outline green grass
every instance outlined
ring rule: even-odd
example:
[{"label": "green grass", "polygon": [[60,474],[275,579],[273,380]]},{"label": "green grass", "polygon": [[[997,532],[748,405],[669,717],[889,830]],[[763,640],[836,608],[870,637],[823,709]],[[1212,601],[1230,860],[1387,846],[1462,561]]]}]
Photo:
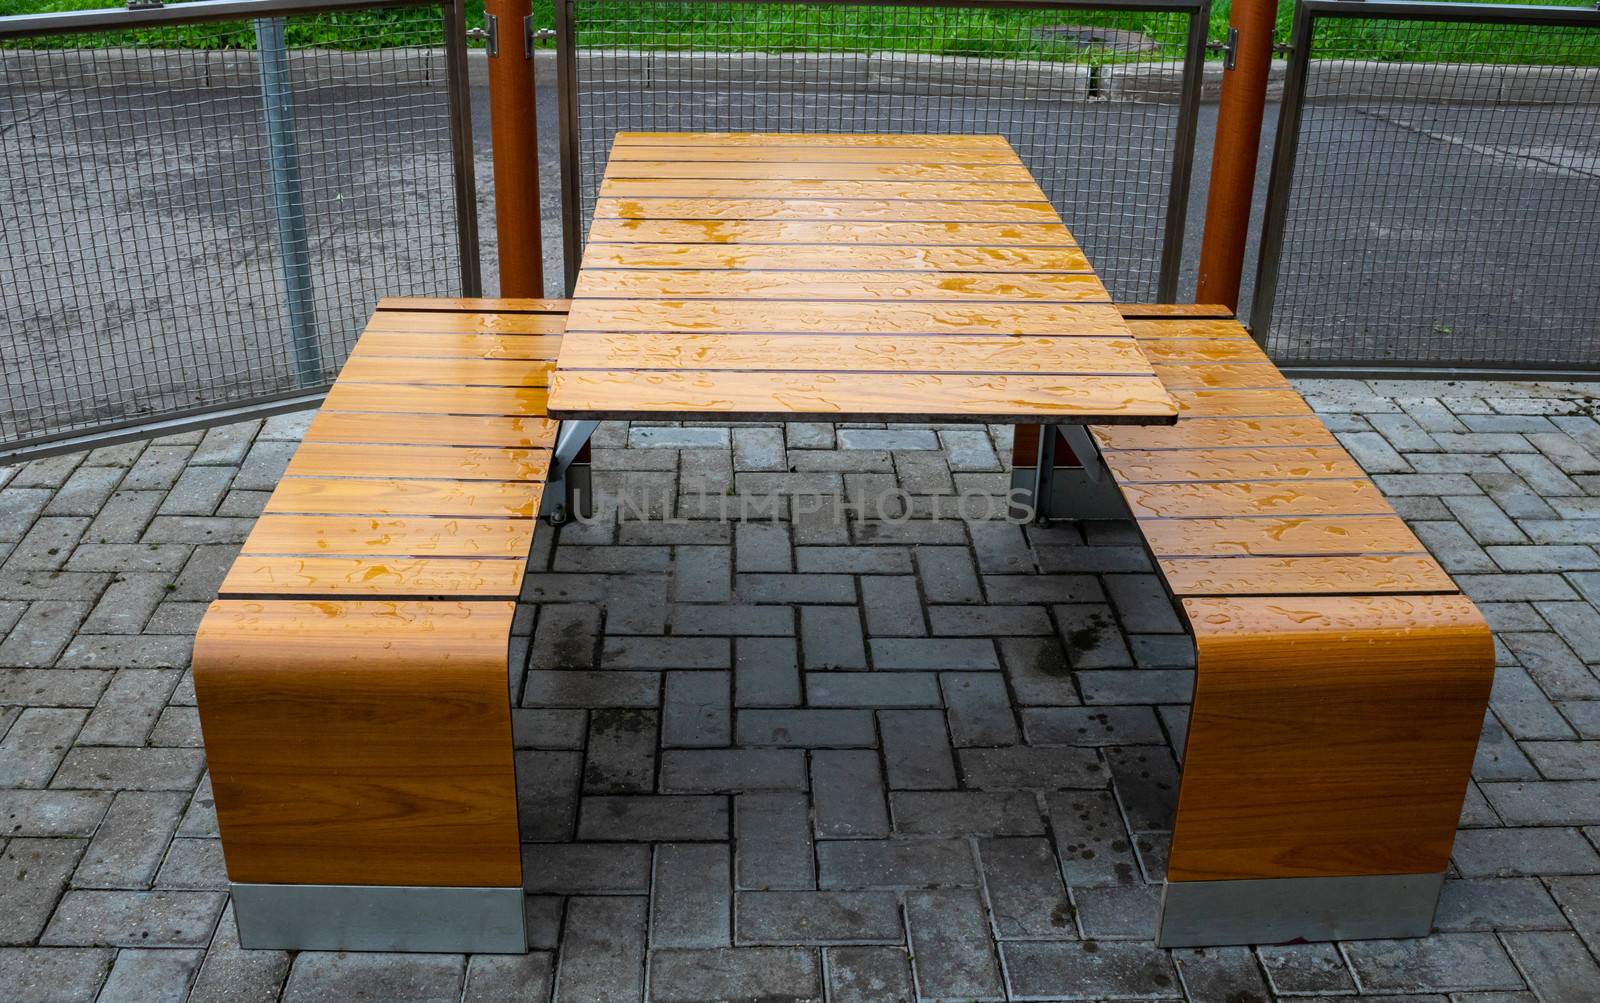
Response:
[{"label": "green grass", "polygon": [[[944,55],[1079,61],[1099,63],[1152,57],[1121,55],[1042,39],[1034,30],[1063,23],[1124,28],[1145,33],[1161,44],[1160,59],[1182,56],[1184,20],[1174,15],[1021,10],[1010,8],[939,8],[923,12],[894,7],[765,3],[664,3],[588,0],[582,7],[587,26],[580,26],[579,45],[633,48],[787,52],[820,51],[908,51]],[[1494,28],[1439,24],[1403,24],[1337,19],[1319,27],[1317,50],[1322,56],[1397,61],[1450,61],[1600,65],[1600,30]],[[438,19],[431,8],[413,8],[327,14],[292,18],[287,27],[289,45],[359,49],[411,44],[438,45]],[[198,48],[251,47],[254,41],[247,26],[198,25],[69,37],[57,36],[19,42],[30,47],[72,47],[127,44]],[[0,15],[104,7],[107,0],[0,0]],[[1211,40],[1225,37],[1230,4],[1225,0],[1215,4],[1208,29]],[[1287,39],[1293,12],[1293,0],[1279,0],[1279,41]],[[541,26],[553,25],[551,0],[533,0],[534,19]],[[469,0],[469,25],[482,24],[482,0]],[[1567,5],[1588,6],[1588,0],[1556,0]]]}]

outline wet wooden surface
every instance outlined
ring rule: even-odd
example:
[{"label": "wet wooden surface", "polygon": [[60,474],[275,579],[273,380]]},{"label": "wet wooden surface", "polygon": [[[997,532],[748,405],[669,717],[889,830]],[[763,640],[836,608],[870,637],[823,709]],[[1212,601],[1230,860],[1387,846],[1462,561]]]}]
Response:
[{"label": "wet wooden surface", "polygon": [[1488,695],[1494,658],[1487,625],[1354,461],[1238,324],[1213,307],[1124,307],[1129,327],[1184,411],[1173,428],[1098,427],[1092,431],[1171,593],[1180,599],[1196,644],[1196,677],[1167,876],[1169,881],[1431,873],[1446,867]]},{"label": "wet wooden surface", "polygon": [[1065,226],[1005,140],[995,136],[696,134],[621,133],[608,163],[548,401],[552,416],[638,419],[1027,421],[1171,424],[1178,409]]},{"label": "wet wooden surface", "polygon": [[545,383],[561,341],[565,304],[559,300],[383,300],[268,501],[200,626],[194,658],[195,683],[228,870],[233,881],[514,887],[521,881],[506,676],[511,620],[520,594],[557,424],[544,416]]}]

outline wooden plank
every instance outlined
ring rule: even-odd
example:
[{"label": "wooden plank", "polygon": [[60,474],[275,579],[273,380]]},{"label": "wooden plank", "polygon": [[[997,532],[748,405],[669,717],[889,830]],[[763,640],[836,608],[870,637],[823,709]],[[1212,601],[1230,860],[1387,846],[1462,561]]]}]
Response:
[{"label": "wooden plank", "polygon": [[514,887],[522,884],[515,781],[505,671],[514,602],[340,602],[224,601],[212,603],[195,637],[194,684],[229,878],[237,882]]},{"label": "wooden plank", "polygon": [[361,556],[527,558],[536,524],[533,519],[517,519],[337,516],[293,516],[266,514],[257,521],[241,551],[246,554]]},{"label": "wooden plank", "polygon": [[1031,173],[1019,163],[834,163],[797,162],[791,159],[774,162],[705,161],[686,157],[672,160],[609,160],[603,176],[608,179],[729,179],[874,180],[973,182],[1034,182]]},{"label": "wooden plank", "polygon": [[379,413],[338,412],[325,407],[313,421],[306,435],[306,442],[357,443],[411,445],[472,446],[490,448],[549,448],[554,444],[557,422],[542,417],[497,417],[429,414],[402,415]]},{"label": "wooden plank", "polygon": [[1301,396],[1293,390],[1258,389],[1254,390],[1175,390],[1171,396],[1178,402],[1183,417],[1263,417],[1309,415],[1313,412]]},{"label": "wooden plank", "polygon": [[339,374],[340,383],[397,384],[396,395],[409,393],[409,387],[418,385],[453,386],[545,387],[554,366],[553,360],[502,360],[478,358],[417,358],[351,356]]},{"label": "wooden plank", "polygon": [[992,272],[1032,272],[1093,273],[1086,256],[1077,248],[981,247],[840,245],[742,245],[643,243],[589,243],[582,262],[585,270],[608,268],[643,268],[877,271]]},{"label": "wooden plank", "polygon": [[1364,478],[1366,473],[1342,448],[1334,447],[1268,447],[1177,450],[1109,450],[1104,457],[1118,481],[1126,483],[1145,481],[1245,481],[1314,478]]},{"label": "wooden plank", "polygon": [[1184,338],[1215,340],[1245,339],[1254,342],[1249,333],[1237,320],[1230,317],[1223,319],[1142,319],[1128,314],[1129,307],[1119,304],[1119,309],[1137,338],[1154,340]]},{"label": "wooden plank", "polygon": [[1161,557],[1252,556],[1284,556],[1425,553],[1426,549],[1398,516],[1336,516],[1305,518],[1145,519],[1138,526],[1152,552]]},{"label": "wooden plank", "polygon": [[530,518],[536,514],[544,485],[533,482],[418,480],[395,478],[312,478],[296,477],[282,479],[266,504],[264,512],[305,514],[404,515],[508,517]]},{"label": "wooden plank", "polygon": [[1208,518],[1225,516],[1280,515],[1356,515],[1387,514],[1393,511],[1370,480],[1361,478],[1348,480],[1224,481],[1150,483],[1121,484],[1122,492],[1135,518]]},{"label": "wooden plank", "polygon": [[358,341],[351,354],[351,358],[449,358],[554,360],[559,354],[562,338],[558,336],[486,334],[482,335],[399,333],[368,331]]},{"label": "wooden plank", "polygon": [[403,389],[379,385],[336,382],[326,396],[324,408],[340,411],[388,412],[414,414],[492,415],[532,417],[545,415],[547,394],[543,388],[465,387],[410,386]]},{"label": "wooden plank", "polygon": [[576,293],[585,302],[590,298],[657,299],[705,298],[771,300],[866,300],[975,301],[1009,304],[1021,301],[1073,302],[1110,302],[1105,288],[1094,274],[953,273],[841,271],[758,271],[643,269],[615,270],[593,269],[581,272]]},{"label": "wooden plank", "polygon": [[1004,304],[827,302],[799,302],[635,301],[583,300],[576,303],[569,325],[574,332],[681,333],[897,334],[1128,337],[1114,306],[1107,304],[1080,303],[1070,304],[1013,303]]},{"label": "wooden plank", "polygon": [[827,416],[833,420],[873,421],[912,416],[936,420],[1019,422],[1047,415],[1055,422],[1170,419],[1172,406],[1157,380],[1127,376],[944,376],[932,374],[816,374],[794,373],[754,374],[569,371],[559,369],[551,385],[552,415],[576,418],[634,415],[669,420],[694,420],[734,414],[742,420],[788,421],[798,415]]},{"label": "wooden plank", "polygon": [[563,371],[590,369],[635,370],[736,370],[831,372],[1052,373],[1136,373],[1149,376],[1151,370],[1130,338],[1016,338],[1008,336],[971,336],[921,337],[858,335],[751,335],[615,334],[577,334],[563,359]]},{"label": "wooden plank", "polygon": [[566,314],[537,314],[452,312],[380,311],[369,318],[365,332],[404,332],[409,333],[558,335],[564,330]]},{"label": "wooden plank", "polygon": [[449,446],[343,444],[320,441],[305,441],[296,449],[285,472],[286,477],[364,477],[439,478],[454,480],[528,481],[543,483],[548,471],[550,451],[513,448],[488,448]]},{"label": "wooden plank", "polygon": [[588,247],[611,242],[635,242],[734,245],[801,244],[844,244],[875,247],[996,246],[1006,245],[1042,248],[1073,248],[1077,246],[1068,229],[1058,221],[1007,223],[961,222],[885,222],[863,221],[839,222],[809,221],[651,219],[596,219],[591,226]]},{"label": "wooden plank", "polygon": [[1154,368],[1169,390],[1212,388],[1258,389],[1263,388],[1289,389],[1290,385],[1273,364],[1265,363],[1232,364],[1210,363],[1202,365],[1181,365],[1159,364]]},{"label": "wooden plank", "polygon": [[1208,559],[1162,558],[1157,565],[1175,596],[1265,596],[1334,595],[1422,592],[1455,593],[1455,585],[1437,563],[1425,555],[1395,556],[1269,557],[1235,557]]},{"label": "wooden plank", "polygon": [[683,142],[696,148],[729,147],[786,148],[807,147],[830,148],[849,147],[930,149],[941,153],[948,149],[985,149],[1010,151],[1011,147],[1003,136],[996,134],[927,134],[811,132],[807,133],[761,132],[714,132],[623,131],[615,133],[613,149]]},{"label": "wooden plank", "polygon": [[1119,308],[1126,319],[1187,317],[1200,318],[1234,318],[1234,312],[1225,305],[1211,304],[1119,304]]},{"label": "wooden plank", "polygon": [[1168,880],[1436,873],[1446,869],[1493,676],[1493,649],[1488,629],[1469,600],[1452,595],[1183,600],[1183,607],[1197,638],[1198,672],[1188,732]]},{"label": "wooden plank", "polygon": [[602,180],[598,193],[601,198],[645,199],[651,198],[693,199],[756,198],[847,200],[912,199],[942,201],[1017,202],[1049,201],[1035,182],[938,182],[886,180],[839,180],[759,179],[732,181],[720,179],[617,179]]},{"label": "wooden plank", "polygon": [[519,595],[525,568],[523,559],[396,557],[358,558],[307,556],[259,556],[242,554],[231,567],[219,591],[219,596],[237,598],[264,596],[301,597],[388,597],[514,599]]},{"label": "wooden plank", "polygon": [[1270,360],[1250,338],[1211,339],[1189,338],[1165,339],[1139,338],[1141,350],[1153,362],[1177,364],[1184,363],[1251,363],[1270,364]]},{"label": "wooden plank", "polygon": [[526,313],[563,313],[569,308],[570,299],[532,298],[495,298],[423,297],[383,297],[378,304],[378,311],[425,311],[469,312],[495,314]]},{"label": "wooden plank", "polygon": [[740,220],[964,222],[1006,223],[1057,222],[1058,218],[1048,201],[974,202],[939,200],[813,200],[720,198],[683,199],[663,198],[639,199],[598,198],[594,210],[595,219]]},{"label": "wooden plank", "polygon": [[688,162],[854,164],[988,164],[1021,165],[1020,158],[1010,149],[997,147],[962,149],[953,148],[903,147],[811,147],[793,149],[747,146],[739,147],[694,145],[681,136],[655,144],[633,144],[612,146],[607,163],[635,161],[648,162]]},{"label": "wooden plank", "polygon": [[1189,449],[1214,447],[1335,446],[1337,441],[1320,420],[1313,417],[1188,419],[1171,428],[1095,428],[1091,430],[1101,448],[1150,450]]}]

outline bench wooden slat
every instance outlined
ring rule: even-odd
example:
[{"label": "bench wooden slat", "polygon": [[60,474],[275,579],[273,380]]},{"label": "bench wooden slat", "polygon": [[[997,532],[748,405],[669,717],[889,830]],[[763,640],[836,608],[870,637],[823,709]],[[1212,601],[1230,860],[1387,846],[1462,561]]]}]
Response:
[{"label": "bench wooden slat", "polygon": [[888,246],[843,244],[789,245],[737,245],[694,243],[589,243],[583,258],[583,269],[625,268],[742,269],[773,271],[782,270],[1077,273],[1093,273],[1086,256],[1078,248],[1039,248],[992,246]]},{"label": "bench wooden slat", "polygon": [[1255,390],[1174,390],[1172,395],[1179,405],[1181,417],[1237,417],[1256,418],[1309,415],[1313,412],[1299,394],[1292,390],[1259,389]]},{"label": "bench wooden slat", "polygon": [[333,411],[324,407],[308,429],[305,441],[366,444],[471,446],[489,448],[550,448],[554,442],[558,423],[541,417],[500,417],[434,414],[405,416],[390,414]]},{"label": "bench wooden slat", "polygon": [[359,340],[351,354],[351,358],[455,358],[485,360],[501,359],[520,360],[554,360],[559,353],[563,338],[552,335],[445,334],[367,331]]},{"label": "bench wooden slat", "polygon": [[1180,339],[1138,339],[1141,350],[1153,363],[1174,365],[1204,363],[1271,364],[1267,357],[1252,340],[1246,338],[1230,339],[1205,339],[1184,338]]},{"label": "bench wooden slat", "polygon": [[472,298],[450,297],[383,297],[378,304],[379,314],[392,311],[406,313],[422,311],[434,311],[478,317],[521,314],[544,314],[559,317],[569,310],[570,300],[542,298]]},{"label": "bench wooden slat", "polygon": [[1229,364],[1219,363],[1207,365],[1187,365],[1155,364],[1155,371],[1169,390],[1208,389],[1289,389],[1289,383],[1274,366],[1267,364]]},{"label": "bench wooden slat", "polygon": [[921,247],[968,247],[1007,244],[1037,248],[1077,248],[1077,242],[1060,221],[1018,223],[854,221],[848,222],[806,221],[675,219],[596,219],[591,226],[588,246],[604,246],[610,243],[712,244],[720,246],[849,244],[874,247],[914,246]]},{"label": "bench wooden slat", "polygon": [[247,554],[366,556],[394,556],[497,557],[526,559],[536,524],[533,519],[339,516],[321,515],[296,516],[265,514],[257,522],[241,551]]},{"label": "bench wooden slat", "polygon": [[711,198],[690,199],[656,198],[647,199],[597,198],[594,210],[595,219],[604,219],[860,221],[1027,223],[1052,223],[1058,221],[1048,201],[970,202],[944,200],[823,200]]},{"label": "bench wooden slat", "polygon": [[544,483],[551,454],[546,450],[452,446],[429,446],[344,444],[312,440],[304,442],[297,448],[286,469],[285,477],[362,477],[435,478],[451,480],[528,481]]},{"label": "bench wooden slat", "polygon": [[1135,518],[1204,518],[1261,515],[1362,515],[1389,514],[1392,510],[1377,488],[1366,478],[1347,480],[1221,481],[1154,483],[1127,483],[1122,491]]},{"label": "bench wooden slat", "polygon": [[1099,279],[1091,274],[1030,274],[893,272],[676,270],[672,269],[584,270],[579,280],[575,296],[671,300],[693,298],[775,300],[865,300],[978,301],[1010,304],[1022,299],[1053,302],[1109,302],[1109,297]]},{"label": "bench wooden slat", "polygon": [[365,332],[381,331],[399,333],[428,334],[558,335],[565,330],[565,316],[533,313],[518,314],[510,313],[503,314],[436,311],[396,311],[375,312],[366,325]]},{"label": "bench wooden slat", "polygon": [[600,369],[671,370],[722,369],[792,371],[797,359],[805,359],[812,370],[831,372],[857,371],[910,372],[932,370],[975,373],[1151,373],[1150,368],[1129,338],[1014,338],[1007,336],[955,336],[924,338],[890,335],[626,334],[595,334],[575,342],[562,361],[564,370]]},{"label": "bench wooden slat", "polygon": [[304,556],[260,556],[243,554],[233,563],[218,592],[224,597],[287,596],[306,598],[373,597],[394,597],[515,599],[519,595],[526,564],[522,559],[395,557],[359,558]]},{"label": "bench wooden slat", "polygon": [[608,179],[635,178],[662,179],[785,179],[818,180],[985,181],[1032,182],[1032,174],[1020,164],[996,163],[881,163],[749,162],[704,161],[687,158],[683,160],[609,160],[603,176]]},{"label": "bench wooden slat", "polygon": [[1171,428],[1094,428],[1093,434],[1103,448],[1149,450],[1216,448],[1241,446],[1249,447],[1296,446],[1336,446],[1338,441],[1319,419],[1309,416],[1297,417],[1188,419]]},{"label": "bench wooden slat", "polygon": [[544,484],[525,481],[508,482],[477,480],[429,480],[295,477],[282,480],[265,506],[266,513],[385,515],[485,516],[530,518],[537,513]]},{"label": "bench wooden slat", "polygon": [[1257,447],[1228,447],[1175,450],[1110,450],[1105,455],[1105,460],[1119,482],[1168,481],[1244,481],[1307,478],[1361,478],[1366,474],[1343,449],[1335,446],[1301,447],[1272,445]]},{"label": "bench wooden slat", "polygon": [[1157,562],[1174,596],[1276,596],[1374,594],[1396,592],[1419,593],[1455,593],[1454,583],[1429,555],[1418,555],[1325,557],[1321,556],[1190,558],[1169,558]]},{"label": "bench wooden slat", "polygon": [[753,179],[734,182],[721,179],[629,179],[609,177],[601,181],[599,197],[630,198],[720,199],[725,198],[755,199],[765,198],[843,200],[916,200],[994,202],[1030,202],[1047,201],[1046,196],[1032,180],[1021,182],[940,182],[887,180],[793,179]]},{"label": "bench wooden slat", "polygon": [[[340,378],[344,383],[389,384],[409,387],[428,385],[443,386],[546,387],[554,364],[553,360],[513,360],[474,358],[426,358],[376,357],[365,355],[350,357],[341,371]],[[409,390],[396,390],[403,395]]]},{"label": "bench wooden slat", "polygon": [[411,386],[402,393],[393,388],[377,385],[336,382],[325,398],[325,408],[337,411],[496,416],[519,416],[545,413],[547,394],[543,388],[463,387]]},{"label": "bench wooden slat", "polygon": [[700,333],[881,334],[930,335],[989,334],[1023,336],[1125,337],[1115,307],[1109,304],[975,304],[941,303],[649,301],[586,300],[575,303],[569,329],[574,332]]},{"label": "bench wooden slat", "polygon": [[1364,553],[1423,554],[1426,549],[1400,518],[1392,515],[1269,518],[1151,519],[1139,524],[1150,550],[1158,557],[1351,555]]}]

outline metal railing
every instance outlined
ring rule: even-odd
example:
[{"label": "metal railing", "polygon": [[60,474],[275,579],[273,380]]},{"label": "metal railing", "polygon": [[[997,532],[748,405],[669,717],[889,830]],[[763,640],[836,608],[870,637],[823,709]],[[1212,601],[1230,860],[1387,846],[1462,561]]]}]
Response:
[{"label": "metal railing", "polygon": [[0,460],[313,404],[330,383],[378,297],[481,292],[462,0],[201,0],[162,8],[100,10],[0,17],[0,299]]},{"label": "metal railing", "polygon": [[1294,23],[1251,316],[1252,331],[1282,365],[1308,373],[1356,375],[1446,372],[1456,375],[1560,374],[1600,370],[1600,9],[1573,7],[1379,0],[1301,0]]},{"label": "metal railing", "polygon": [[832,0],[822,3],[787,0],[637,0],[555,0],[563,196],[564,264],[570,293],[612,137],[619,131],[721,131],[1001,133],[1010,140],[1087,252],[1114,295],[1125,301],[1176,300],[1203,71],[1210,0]]}]

